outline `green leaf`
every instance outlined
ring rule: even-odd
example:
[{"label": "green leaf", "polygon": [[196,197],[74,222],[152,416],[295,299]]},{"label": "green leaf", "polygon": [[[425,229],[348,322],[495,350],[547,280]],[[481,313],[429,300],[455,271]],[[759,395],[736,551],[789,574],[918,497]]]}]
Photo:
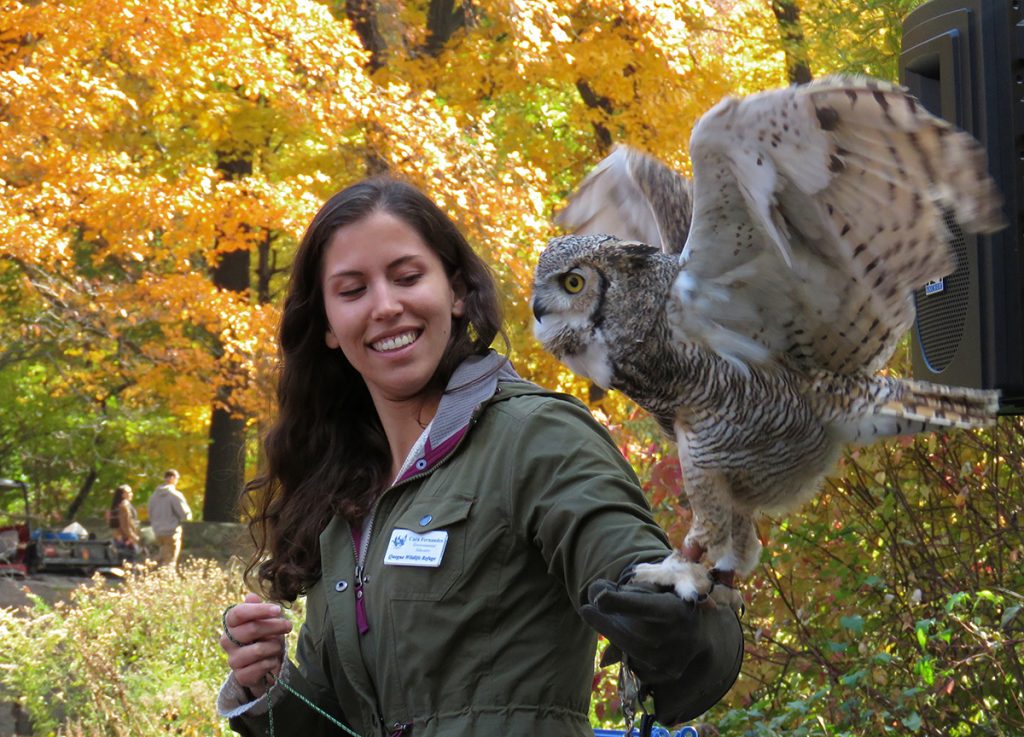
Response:
[{"label": "green leaf", "polygon": [[927,686],[934,686],[935,678],[934,664],[931,658],[923,658],[916,663],[915,668]]},{"label": "green leaf", "polygon": [[913,712],[901,720],[903,725],[910,730],[915,732],[919,731],[922,725],[922,720],[920,716],[917,712]]},{"label": "green leaf", "polygon": [[929,631],[934,624],[934,619],[925,619],[923,620],[919,620],[915,625],[915,632],[918,643],[923,651],[926,647]]},{"label": "green leaf", "polygon": [[794,700],[785,704],[785,707],[788,711],[802,713],[806,713],[809,705],[805,700]]},{"label": "green leaf", "polygon": [[979,590],[976,595],[978,600],[984,600],[996,604],[1001,603],[1003,597],[989,590]]},{"label": "green leaf", "polygon": [[856,686],[864,679],[867,674],[867,670],[861,669],[843,676],[839,679],[842,684],[846,686]]},{"label": "green leaf", "polygon": [[862,616],[858,615],[854,615],[852,616],[845,616],[840,618],[840,622],[841,626],[854,632],[859,635],[863,633],[864,620]]},{"label": "green leaf", "polygon": [[956,592],[949,597],[945,606],[945,612],[950,612],[965,599],[966,599],[970,596],[967,592]]}]

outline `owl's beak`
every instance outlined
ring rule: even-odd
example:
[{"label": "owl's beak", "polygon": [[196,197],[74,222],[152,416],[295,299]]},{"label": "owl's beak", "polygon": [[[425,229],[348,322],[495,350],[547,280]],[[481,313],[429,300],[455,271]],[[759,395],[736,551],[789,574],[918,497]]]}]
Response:
[{"label": "owl's beak", "polygon": [[532,301],[532,310],[535,318],[537,322],[541,321],[544,314],[547,314],[547,310],[543,306],[538,299],[534,298]]}]

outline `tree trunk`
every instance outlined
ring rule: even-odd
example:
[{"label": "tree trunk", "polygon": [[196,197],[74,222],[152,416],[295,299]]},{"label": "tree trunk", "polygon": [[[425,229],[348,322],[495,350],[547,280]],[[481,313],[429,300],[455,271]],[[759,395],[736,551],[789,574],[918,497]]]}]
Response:
[{"label": "tree trunk", "polygon": [[[238,521],[237,502],[244,484],[244,454],[246,418],[231,407],[231,385],[224,385],[217,388],[211,415],[202,519],[209,521]],[[216,287],[240,293],[248,292],[250,285],[250,251],[240,249],[219,254],[219,259],[212,270],[212,280]],[[252,173],[251,158],[234,153],[224,153],[219,156],[218,169],[229,180],[241,179]]]},{"label": "tree trunk", "polygon": [[800,9],[797,0],[772,0],[771,7],[778,24],[785,54],[787,67],[787,75],[791,84],[806,84],[812,80],[809,62],[807,56],[806,44],[800,17]]},{"label": "tree trunk", "polygon": [[95,468],[90,468],[78,492],[69,507],[65,515],[64,522],[68,523],[72,522],[91,490],[97,478],[97,472]]},{"label": "tree trunk", "polygon": [[264,237],[258,244],[258,260],[256,272],[256,297],[259,304],[269,304],[272,298],[271,289],[271,280],[281,270],[277,268],[277,252],[273,249],[274,233],[267,228],[264,233]]},{"label": "tree trunk", "polygon": [[[215,406],[212,413],[210,429],[203,515],[203,520],[218,522],[235,522],[239,520],[238,499],[244,483],[245,433],[246,421],[244,417],[236,416],[222,406]],[[229,405],[230,401],[230,390],[222,386],[218,391],[218,399]]]},{"label": "tree trunk", "polygon": [[[217,389],[217,399],[212,409],[210,428],[203,512],[203,519],[207,521],[238,521],[237,501],[244,484],[244,453],[246,418],[231,410],[231,386],[222,386]],[[222,254],[219,262],[213,271],[213,281],[215,286],[237,292],[247,291],[250,283],[250,252],[243,250],[237,250]]]},{"label": "tree trunk", "polygon": [[427,16],[427,36],[425,49],[427,54],[433,57],[437,57],[455,32],[463,28],[466,22],[466,17],[463,2],[456,7],[454,0],[431,0]]},{"label": "tree trunk", "polygon": [[386,47],[382,36],[379,32],[375,0],[344,0],[344,14],[350,22],[370,56],[367,68],[371,74],[385,65],[386,61]]},{"label": "tree trunk", "polygon": [[[608,98],[598,95],[592,88],[586,80],[578,80],[576,84],[577,89],[588,108],[600,110],[609,115],[614,112],[613,105]],[[594,131],[597,151],[603,158],[609,152],[612,145],[612,134],[602,122],[593,122],[592,127]]]},{"label": "tree trunk", "polygon": [[[349,20],[369,55],[367,70],[371,75],[386,64],[387,48],[378,26],[376,0],[344,0],[344,15]],[[386,174],[389,170],[387,161],[373,145],[384,145],[385,137],[377,123],[369,123],[367,130],[367,139],[369,143],[364,158],[367,177]]]}]

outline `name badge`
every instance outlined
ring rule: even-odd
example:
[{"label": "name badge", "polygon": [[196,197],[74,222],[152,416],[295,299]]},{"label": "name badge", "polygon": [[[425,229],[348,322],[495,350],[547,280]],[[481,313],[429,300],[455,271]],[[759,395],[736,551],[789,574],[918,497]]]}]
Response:
[{"label": "name badge", "polygon": [[443,530],[433,531],[421,534],[405,529],[393,529],[384,560],[384,565],[431,567],[439,567],[442,559],[448,538],[448,532]]}]

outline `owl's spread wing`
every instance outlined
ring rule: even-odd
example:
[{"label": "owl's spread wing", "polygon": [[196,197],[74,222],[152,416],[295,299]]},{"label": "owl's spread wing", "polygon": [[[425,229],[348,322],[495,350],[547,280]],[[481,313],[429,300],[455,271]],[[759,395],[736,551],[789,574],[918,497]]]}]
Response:
[{"label": "owl's spread wing", "polygon": [[702,117],[692,133],[690,148],[694,174],[692,224],[681,259],[684,275],[677,284],[673,324],[684,339],[703,341],[731,360],[760,362],[784,354],[799,365],[842,373],[881,367],[914,319],[913,290],[955,268],[945,213],[965,231],[989,232],[1002,226],[1001,197],[987,173],[983,149],[972,137],[930,114],[900,88],[869,79],[831,77],[808,85],[724,100]]},{"label": "owl's spread wing", "polygon": [[634,240],[661,248],[665,253],[680,253],[687,237],[691,215],[690,182],[658,160],[630,147],[619,145],[585,177],[565,208],[555,216],[555,223],[578,234],[611,234],[622,240]]}]

